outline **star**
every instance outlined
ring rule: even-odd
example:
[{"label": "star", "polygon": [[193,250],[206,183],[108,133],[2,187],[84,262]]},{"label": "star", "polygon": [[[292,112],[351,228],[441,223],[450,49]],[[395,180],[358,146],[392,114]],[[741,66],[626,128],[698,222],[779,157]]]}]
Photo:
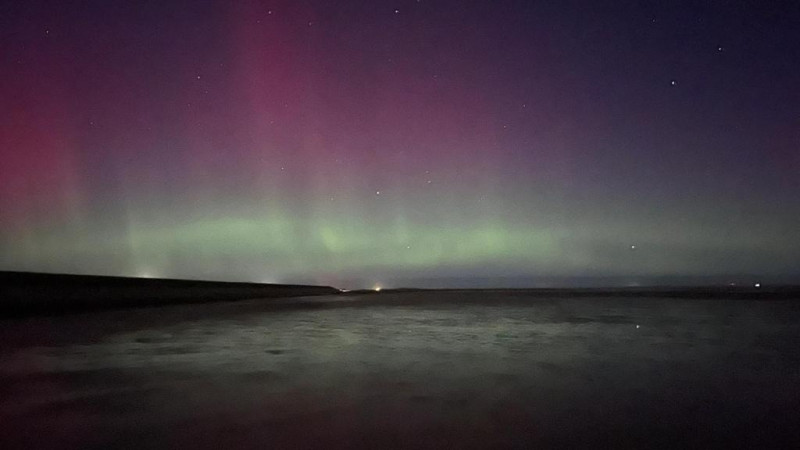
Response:
[{"label": "star", "polygon": [[394,14],[399,14],[400,10],[399,12],[399,9],[395,9],[394,12]]},{"label": "star", "polygon": [[380,195],[380,191],[376,191],[376,195]]},{"label": "star", "polygon": [[677,83],[676,80],[671,80],[670,83],[672,86],[676,86]]},{"label": "star", "polygon": [[631,245],[630,248],[631,250],[635,250],[636,249],[636,245]]}]

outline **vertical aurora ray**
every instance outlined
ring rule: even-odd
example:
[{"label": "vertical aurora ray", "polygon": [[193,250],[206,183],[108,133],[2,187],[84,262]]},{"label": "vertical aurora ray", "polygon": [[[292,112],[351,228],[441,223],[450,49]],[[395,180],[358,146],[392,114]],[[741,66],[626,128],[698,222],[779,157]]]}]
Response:
[{"label": "vertical aurora ray", "polygon": [[[697,42],[666,30],[653,31],[630,10],[596,20],[566,6],[437,2],[369,2],[207,2],[116,5],[93,1],[72,10],[37,1],[9,9],[2,24],[9,38],[0,72],[0,269],[247,280],[312,281],[363,280],[363,287],[407,276],[638,274],[787,273],[800,255],[800,245],[794,233],[800,213],[797,162],[789,139],[775,139],[791,130],[797,106],[781,96],[791,80],[786,68],[770,65],[774,78],[764,80],[724,58],[774,56],[777,50],[757,36],[737,54],[706,56]],[[687,54],[656,39],[651,50],[622,44],[663,35],[686,41]],[[731,89],[743,79],[762,92],[757,99]],[[660,83],[660,71],[684,71],[679,84]],[[703,70],[666,63],[680,58],[703,61]],[[716,39],[739,40],[722,25],[712,25]],[[622,70],[625,61],[638,61],[638,67]],[[618,33],[603,33],[610,22]],[[732,107],[719,109],[721,97]]]}]

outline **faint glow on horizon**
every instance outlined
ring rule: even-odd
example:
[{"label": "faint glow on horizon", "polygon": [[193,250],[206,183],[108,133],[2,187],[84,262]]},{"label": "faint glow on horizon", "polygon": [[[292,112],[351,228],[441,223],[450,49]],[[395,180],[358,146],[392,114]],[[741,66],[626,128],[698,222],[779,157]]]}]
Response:
[{"label": "faint glow on horizon", "polygon": [[159,278],[159,276],[155,274],[155,273],[149,270],[145,269],[137,273],[137,277],[140,278]]}]

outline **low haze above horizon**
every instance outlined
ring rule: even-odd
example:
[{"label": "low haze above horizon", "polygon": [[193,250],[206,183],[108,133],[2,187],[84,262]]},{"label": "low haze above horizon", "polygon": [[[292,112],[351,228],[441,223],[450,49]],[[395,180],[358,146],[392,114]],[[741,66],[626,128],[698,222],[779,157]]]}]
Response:
[{"label": "low haze above horizon", "polygon": [[128,276],[270,282],[309,282],[355,288],[413,280],[441,280],[442,287],[461,283],[453,280],[606,278],[663,279],[741,275],[778,279],[800,274],[800,1],[365,1],[33,1],[0,1],[0,269]]}]

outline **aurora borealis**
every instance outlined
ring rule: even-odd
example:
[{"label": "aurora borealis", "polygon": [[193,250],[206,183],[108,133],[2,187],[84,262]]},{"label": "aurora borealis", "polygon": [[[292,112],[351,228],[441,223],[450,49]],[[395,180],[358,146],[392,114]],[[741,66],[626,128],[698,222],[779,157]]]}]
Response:
[{"label": "aurora borealis", "polygon": [[796,2],[436,1],[163,1],[2,2],[0,81],[0,269],[119,275],[283,282],[309,281],[356,288],[407,277],[689,275],[748,274],[770,276],[797,274],[800,253],[800,9]]}]

